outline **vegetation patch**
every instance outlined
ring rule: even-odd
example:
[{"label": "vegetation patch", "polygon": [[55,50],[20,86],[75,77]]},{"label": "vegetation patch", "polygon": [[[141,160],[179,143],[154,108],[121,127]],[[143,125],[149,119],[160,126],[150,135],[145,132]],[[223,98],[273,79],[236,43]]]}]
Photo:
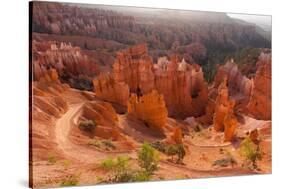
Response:
[{"label": "vegetation patch", "polygon": [[228,152],[226,155],[226,157],[224,157],[213,162],[212,166],[226,167],[231,166],[237,165],[237,161],[235,159],[231,154],[231,153]]},{"label": "vegetation patch", "polygon": [[79,129],[86,132],[93,132],[95,129],[97,125],[96,121],[94,120],[84,120],[86,121],[81,121],[79,124]]},{"label": "vegetation patch", "polygon": [[174,162],[174,156],[178,156],[177,157],[176,163],[180,164],[182,163],[184,158],[186,154],[185,149],[183,145],[184,144],[176,144],[166,145],[158,141],[156,142],[151,144],[154,148],[163,153],[171,157],[172,162]]},{"label": "vegetation patch", "polygon": [[51,154],[49,154],[47,160],[49,164],[55,164],[57,161],[57,157],[56,159],[55,155]]},{"label": "vegetation patch", "polygon": [[150,174],[152,174],[156,169],[157,171],[158,160],[159,162],[159,156],[157,152],[150,144],[146,143],[145,142],[142,146],[142,148],[138,153],[138,162],[140,167],[144,169],[144,170]]},{"label": "vegetation patch", "polygon": [[138,153],[138,164],[140,168],[141,169],[133,169],[129,166],[129,162],[130,158],[126,156],[119,156],[116,158],[108,158],[102,161],[100,167],[111,172],[107,177],[108,178],[104,178],[101,182],[113,183],[126,182],[136,182],[149,181],[155,170],[156,171],[157,170],[159,157],[157,152],[152,146],[147,143],[144,143],[142,147]]},{"label": "vegetation patch", "polygon": [[93,146],[97,148],[98,148],[109,151],[111,150],[115,150],[116,148],[115,144],[110,140],[101,140],[93,139],[89,141],[88,144],[88,145]]},{"label": "vegetation patch", "polygon": [[61,182],[60,186],[75,186],[79,184],[79,180],[78,176],[75,175],[71,175],[66,178]]},{"label": "vegetation patch", "polygon": [[260,149],[259,145],[255,144],[249,137],[247,137],[241,142],[240,147],[240,153],[244,158],[243,166],[245,166],[251,169],[258,169],[257,162],[257,161],[262,159],[263,154],[261,150]]},{"label": "vegetation patch", "polygon": [[64,160],[63,163],[64,168],[66,169],[71,165],[71,161],[69,160]]}]

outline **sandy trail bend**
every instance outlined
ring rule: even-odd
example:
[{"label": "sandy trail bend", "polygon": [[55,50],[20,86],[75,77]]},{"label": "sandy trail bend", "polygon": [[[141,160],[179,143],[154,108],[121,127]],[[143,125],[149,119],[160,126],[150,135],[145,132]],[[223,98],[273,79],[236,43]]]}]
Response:
[{"label": "sandy trail bend", "polygon": [[[56,141],[58,149],[62,151],[64,155],[65,156],[70,159],[85,163],[96,163],[105,158],[109,155],[113,155],[117,153],[116,152],[102,152],[95,150],[94,149],[72,143],[70,139],[69,140],[69,135],[71,128],[71,127],[75,126],[74,123],[75,119],[78,117],[81,112],[81,109],[84,104],[85,103],[78,103],[80,104],[75,104],[71,105],[69,109],[61,118],[57,120],[55,127],[55,133]],[[124,153],[124,154],[128,155],[130,155],[128,153]],[[118,153],[118,154],[122,155],[123,153]],[[131,157],[133,155],[131,154],[130,154]]]}]

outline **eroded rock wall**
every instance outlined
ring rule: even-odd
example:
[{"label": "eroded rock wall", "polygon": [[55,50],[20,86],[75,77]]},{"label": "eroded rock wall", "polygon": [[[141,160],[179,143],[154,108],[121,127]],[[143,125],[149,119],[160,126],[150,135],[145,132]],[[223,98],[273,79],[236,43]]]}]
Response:
[{"label": "eroded rock wall", "polygon": [[155,90],[152,91],[152,92],[145,95],[139,97],[135,94],[132,94],[129,100],[128,105],[128,114],[134,116],[143,121],[147,126],[159,131],[162,132],[166,124],[168,115],[168,112],[166,108],[164,98],[162,94],[160,94]]},{"label": "eroded rock wall", "polygon": [[262,119],[267,120],[271,119],[271,103],[272,99],[271,95],[272,90],[271,85],[271,53],[266,54],[262,53],[261,54],[257,63],[257,70],[256,74],[254,78],[254,84],[253,91],[248,104],[247,107],[249,114],[253,116],[257,119]]}]

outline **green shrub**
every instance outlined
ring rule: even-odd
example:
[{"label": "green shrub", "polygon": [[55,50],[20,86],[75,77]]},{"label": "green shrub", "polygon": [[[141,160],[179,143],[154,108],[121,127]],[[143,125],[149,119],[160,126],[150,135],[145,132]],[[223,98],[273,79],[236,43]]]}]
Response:
[{"label": "green shrub", "polygon": [[144,169],[149,174],[153,174],[154,171],[158,169],[157,168],[159,157],[157,152],[152,146],[147,143],[144,143],[142,146],[141,150],[138,153],[138,162],[140,167]]},{"label": "green shrub", "polygon": [[248,137],[247,137],[241,142],[240,147],[240,151],[241,155],[245,158],[245,162],[244,163],[248,164],[249,162],[251,163],[253,168],[256,169],[257,169],[257,161],[262,159],[262,153],[258,145],[257,145]]},{"label": "green shrub", "polygon": [[112,149],[116,149],[116,146],[112,143],[113,142],[109,140],[105,140],[101,142],[107,147]]},{"label": "green shrub", "polygon": [[108,158],[106,159],[101,162],[101,166],[102,168],[111,170],[112,169],[115,167],[115,163],[114,159],[110,158]]},{"label": "green shrub", "polygon": [[79,124],[79,129],[86,132],[93,132],[97,125],[98,124],[94,121],[96,120],[84,120],[86,121],[81,121]]},{"label": "green shrub", "polygon": [[165,148],[165,152],[163,152],[169,156],[172,156],[172,160],[173,162],[173,158],[176,154],[178,158],[176,162],[177,163],[182,163],[183,159],[184,158],[186,154],[183,144],[175,144],[171,145],[167,145]]},{"label": "green shrub", "polygon": [[115,182],[119,183],[122,182],[130,182],[134,181],[134,172],[130,170],[124,170],[116,172],[114,176],[113,177],[112,181]]},{"label": "green shrub", "polygon": [[63,165],[65,169],[69,167],[71,163],[71,161],[69,160],[64,160],[63,163]]},{"label": "green shrub", "polygon": [[237,165],[237,162],[231,154],[230,155],[226,155],[228,156],[217,160],[213,162],[212,166],[215,166],[226,167],[230,165],[233,166],[233,165]]},{"label": "green shrub", "polygon": [[52,154],[50,154],[49,153],[48,158],[47,160],[49,164],[55,164],[57,162],[57,158]]},{"label": "green shrub", "polygon": [[101,162],[101,167],[105,169],[116,170],[117,170],[117,171],[126,169],[128,166],[129,158],[126,156],[118,156],[118,157],[114,159],[112,158],[111,157],[106,159]]},{"label": "green shrub", "polygon": [[162,143],[159,141],[153,143],[150,145],[159,151],[166,154],[166,155],[171,156],[172,156],[172,162],[174,157],[176,155],[178,156],[177,163],[182,163],[183,159],[186,154],[183,144],[178,144],[166,145]]},{"label": "green shrub", "polygon": [[148,172],[144,171],[138,171],[134,176],[133,181],[138,182],[149,181],[151,176]]},{"label": "green shrub", "polygon": [[183,144],[178,144],[176,145],[177,151],[177,157],[178,155],[177,163],[182,163],[183,159],[186,154]]},{"label": "green shrub", "polygon": [[119,156],[115,159],[111,158],[106,159],[101,162],[101,167],[108,170],[112,171],[112,173],[105,179],[101,179],[101,178],[98,180],[102,180],[106,182],[112,182],[116,183],[123,182],[137,182],[146,181],[150,180],[151,172],[147,172],[146,170],[132,170],[129,166],[129,157],[125,156]]},{"label": "green shrub", "polygon": [[93,139],[89,141],[88,144],[89,145],[96,146],[94,147],[100,148],[102,145],[102,143],[98,140]]},{"label": "green shrub", "polygon": [[172,162],[173,160],[174,155],[178,154],[177,153],[177,149],[175,145],[168,145],[165,149],[165,154],[169,155],[167,156],[172,156]]},{"label": "green shrub", "polygon": [[152,142],[151,146],[161,152],[165,153],[165,149],[166,151],[165,146],[165,145],[159,141],[157,141],[153,143]]},{"label": "green shrub", "polygon": [[134,175],[135,175],[134,171],[132,171],[128,165],[129,161],[129,157],[125,156],[118,156],[117,158],[113,159],[114,158],[109,158],[101,162],[101,167],[105,169],[113,171],[113,174],[108,177],[110,178],[106,179],[105,180],[105,181],[110,182],[132,182],[134,179]]},{"label": "green shrub", "polygon": [[78,177],[74,175],[72,175],[68,176],[65,180],[62,181],[60,185],[63,186],[75,186],[79,184]]}]

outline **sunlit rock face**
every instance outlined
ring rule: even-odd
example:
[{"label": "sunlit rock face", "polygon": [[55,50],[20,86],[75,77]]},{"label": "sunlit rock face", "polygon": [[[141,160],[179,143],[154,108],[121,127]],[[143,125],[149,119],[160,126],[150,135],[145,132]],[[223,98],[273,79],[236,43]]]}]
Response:
[{"label": "sunlit rock face", "polygon": [[180,127],[174,127],[174,129],[173,127],[169,133],[168,133],[166,137],[163,141],[163,143],[170,145],[171,144],[182,144],[183,142],[183,135],[182,131]]},{"label": "sunlit rock face", "polygon": [[84,105],[83,108],[82,115],[81,119],[94,120],[97,124],[98,125],[95,129],[92,134],[92,136],[96,136],[107,139],[118,140],[123,138],[120,133],[117,127],[118,122],[118,118],[116,113],[114,109],[111,105],[110,103],[99,101],[92,101],[94,102],[89,102]]},{"label": "sunlit rock face", "polygon": [[225,117],[223,122],[224,126],[224,140],[227,141],[231,142],[234,138],[235,137],[235,133],[238,123],[238,121],[235,115],[234,115],[232,111],[230,111]]},{"label": "sunlit rock face", "polygon": [[171,135],[171,137],[172,141],[173,141],[177,144],[182,144],[182,137],[183,139],[182,131],[180,127],[176,127]]},{"label": "sunlit rock face", "polygon": [[154,66],[155,80],[155,87],[160,93],[164,95],[166,105],[169,111],[169,115],[181,118],[184,118],[190,116],[197,116],[204,113],[205,108],[207,101],[207,86],[204,80],[203,75],[202,69],[198,65],[192,64],[192,65],[185,62],[184,59],[179,63],[177,56],[172,56],[169,61],[165,58],[159,59],[157,64]]},{"label": "sunlit rock face", "polygon": [[159,94],[156,90],[153,90],[152,92],[142,96],[137,96],[136,94],[132,94],[129,100],[128,105],[128,114],[134,116],[139,119],[143,121],[147,126],[159,131],[162,132],[166,124],[168,115],[168,112],[166,108],[165,103],[163,96],[163,95]]},{"label": "sunlit rock face", "polygon": [[95,89],[96,96],[102,99],[107,101],[112,102],[125,106],[127,106],[127,104],[129,97],[129,88],[127,84],[123,82],[116,82],[110,74],[104,74],[99,76],[93,80],[93,84]]},{"label": "sunlit rock face", "polygon": [[33,74],[34,72],[33,79],[37,80],[50,68],[55,68],[60,76],[64,77],[65,73],[71,74],[76,76],[80,75],[84,75],[91,76],[96,75],[99,71],[98,65],[93,62],[91,62],[87,56],[81,53],[80,47],[74,47],[70,44],[64,43],[57,43],[52,41],[42,42],[32,41],[33,47]]},{"label": "sunlit rock face", "polygon": [[229,100],[229,93],[227,85],[227,78],[224,78],[223,82],[220,85],[218,89],[218,95],[216,99],[214,114],[213,119],[214,129],[217,131],[223,131],[224,129],[224,121],[226,116],[231,112],[232,112],[235,102]]},{"label": "sunlit rock face", "polygon": [[58,78],[58,74],[56,70],[51,68],[52,69],[46,70],[46,71],[39,79],[39,81],[34,82],[32,86],[33,100],[33,105],[36,110],[33,111],[39,114],[46,114],[42,117],[50,116],[59,117],[68,109],[68,106],[66,102],[61,95],[64,92],[70,88],[68,87],[70,86],[61,84]]},{"label": "sunlit rock face", "polygon": [[136,93],[138,92],[144,94],[151,92],[154,88],[154,75],[152,71],[152,65],[153,65],[151,57],[148,56],[147,52],[147,48],[145,44],[140,44],[142,45],[137,45],[125,50],[121,51],[117,53],[117,58],[113,66],[113,71],[112,73],[115,81],[127,83],[130,89],[130,92]]},{"label": "sunlit rock face", "polygon": [[117,53],[117,57],[113,67],[112,74],[111,72],[112,80],[116,83],[124,83],[128,85],[130,92],[141,96],[149,93],[153,90],[157,90],[161,94],[163,94],[166,106],[170,115],[179,118],[185,118],[189,116],[198,116],[204,114],[208,96],[207,84],[205,82],[202,70],[199,65],[186,63],[184,59],[180,62],[176,56],[171,56],[169,60],[165,57],[161,57],[156,64],[153,65],[152,60],[148,55],[146,44],[140,44],[119,52]]},{"label": "sunlit rock face", "polygon": [[251,95],[249,103],[247,107],[248,111],[248,113],[257,119],[262,119],[267,120],[271,119],[271,53],[261,53],[261,54],[257,63],[257,71],[254,80],[254,85],[252,95]]},{"label": "sunlit rock face", "polygon": [[252,90],[253,83],[251,79],[248,79],[245,75],[244,77],[238,69],[238,65],[232,59],[228,61],[223,65],[219,67],[216,75],[214,81],[214,86],[217,87],[219,86],[223,79],[227,76],[228,80],[228,85],[229,95],[237,101],[237,103],[247,104],[249,100]]}]

